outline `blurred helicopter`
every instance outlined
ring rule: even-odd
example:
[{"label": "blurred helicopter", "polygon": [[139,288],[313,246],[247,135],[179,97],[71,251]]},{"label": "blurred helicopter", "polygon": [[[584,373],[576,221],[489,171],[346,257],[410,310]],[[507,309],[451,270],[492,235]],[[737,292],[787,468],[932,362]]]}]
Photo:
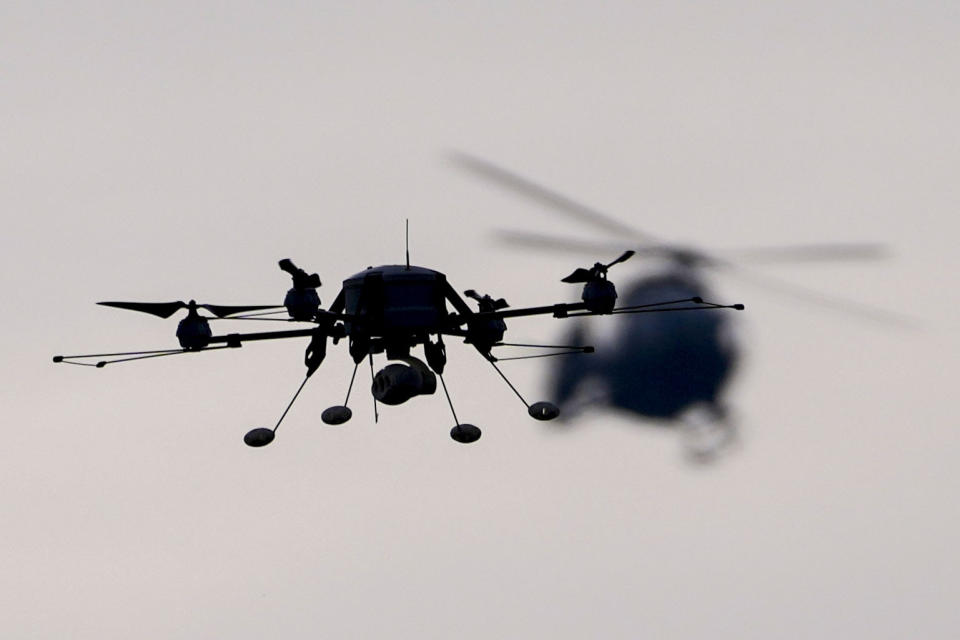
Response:
[{"label": "blurred helicopter", "polygon": [[[344,280],[342,288],[328,310],[322,309],[317,289],[321,284],[318,274],[308,274],[286,258],[278,266],[294,279],[284,299],[285,319],[263,317],[282,312],[279,305],[224,306],[180,301],[161,303],[103,301],[97,304],[168,318],[183,308],[188,311],[175,330],[180,349],[55,356],[54,362],[102,368],[109,364],[243,346],[244,342],[293,338],[311,338],[305,353],[306,376],[273,428],[254,428],[243,439],[251,448],[268,445],[308,380],[324,360],[329,337],[335,344],[346,337],[354,366],[344,403],[327,408],[320,417],[329,426],[347,423],[353,412],[347,407],[359,364],[369,359],[376,420],[377,404],[400,405],[415,397],[435,393],[438,377],[455,421],[449,435],[459,443],[472,443],[481,437],[479,427],[459,422],[442,375],[447,361],[443,336],[457,337],[472,345],[493,367],[526,407],[531,418],[548,421],[557,417],[561,409],[549,402],[528,403],[495,363],[513,358],[496,358],[492,351],[501,347],[537,348],[548,352],[519,358],[594,352],[593,347],[584,345],[534,345],[503,342],[507,318],[544,315],[562,318],[620,314],[646,314],[654,316],[668,312],[705,312],[727,309],[743,310],[742,304],[720,305],[692,296],[617,307],[617,288],[607,277],[607,269],[630,258],[635,252],[626,250],[611,262],[577,269],[562,281],[583,285],[580,302],[511,309],[506,301],[468,290],[463,294],[478,304],[474,312],[448,282],[444,273],[410,264],[408,248],[406,264],[370,267]],[[213,335],[209,322],[217,319],[308,322],[312,328],[268,332]],[[382,353],[390,363],[374,374],[373,355]],[[411,354],[412,348],[422,346],[425,362]],[[201,309],[211,312],[213,317],[199,314]]]},{"label": "blurred helicopter", "polygon": [[[732,329],[732,320],[727,314],[669,314],[643,319],[623,319],[616,326],[608,347],[584,362],[563,357],[547,381],[552,395],[568,417],[589,406],[609,406],[665,426],[678,426],[683,429],[686,453],[696,461],[710,461],[736,441],[736,423],[724,394],[744,351]],[[665,243],[654,236],[486,160],[460,152],[451,155],[453,165],[617,239],[594,242],[539,233],[500,231],[500,240],[526,248],[572,252],[602,252],[634,242],[636,254],[666,261],[661,272],[637,279],[628,286],[624,298],[627,306],[643,305],[660,300],[712,297],[703,273],[708,269],[720,270],[750,282],[802,300],[882,321],[900,322],[892,313],[830,297],[743,269],[740,263],[873,259],[886,257],[886,248],[876,244],[825,244],[746,249],[728,252],[724,258],[702,250]],[[582,320],[571,327],[565,340],[575,343],[588,339],[588,324]]]}]

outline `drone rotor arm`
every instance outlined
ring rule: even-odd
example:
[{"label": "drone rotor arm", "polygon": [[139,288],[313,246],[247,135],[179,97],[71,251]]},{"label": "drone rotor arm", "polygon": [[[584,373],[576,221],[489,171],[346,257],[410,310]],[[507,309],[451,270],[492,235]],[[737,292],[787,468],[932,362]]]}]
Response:
[{"label": "drone rotor arm", "polygon": [[[451,285],[445,279],[442,286],[444,298],[451,304],[459,315],[453,314],[457,317],[463,318],[472,316],[475,313]],[[480,296],[473,290],[467,290],[472,292],[479,301]],[[461,324],[466,323],[466,318],[459,323]],[[465,294],[471,297],[470,294]]]},{"label": "drone rotor arm", "polygon": [[235,333],[213,336],[209,340],[210,345],[222,343],[232,347],[238,347],[244,342],[318,336],[316,335],[338,338],[346,337],[343,324],[332,324],[335,320],[347,318],[356,320],[353,316],[348,316],[344,314],[331,314],[331,323],[327,326],[322,325],[314,328],[277,331],[242,333]]},{"label": "drone rotor arm", "polygon": [[[551,315],[556,318],[577,317],[602,315],[636,313],[718,309],[724,309],[743,310],[744,306],[740,304],[724,305],[704,301],[698,297],[686,299],[616,308],[606,313],[589,310],[586,303],[562,303],[533,307],[508,309],[486,312],[473,313],[468,316],[451,315],[448,333],[457,336],[456,328],[470,321],[478,321],[542,315]],[[687,303],[694,306],[682,307],[674,306]]]},{"label": "drone rotor arm", "polygon": [[509,308],[493,311],[471,312],[464,314],[452,314],[448,317],[446,327],[443,333],[450,335],[460,335],[456,328],[469,322],[481,321],[541,315],[552,315],[556,317],[566,317],[569,312],[581,311],[587,309],[585,303],[563,303],[533,307],[519,308]]}]

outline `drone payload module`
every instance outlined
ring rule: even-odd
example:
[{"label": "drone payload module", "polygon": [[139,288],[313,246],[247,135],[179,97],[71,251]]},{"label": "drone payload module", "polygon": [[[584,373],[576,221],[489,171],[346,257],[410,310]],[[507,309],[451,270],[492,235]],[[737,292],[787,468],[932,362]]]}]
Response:
[{"label": "drone payload module", "polygon": [[[559,415],[559,407],[549,402],[528,403],[495,363],[516,358],[497,358],[493,350],[502,347],[537,348],[548,351],[519,357],[526,358],[594,352],[589,345],[536,345],[503,342],[507,318],[546,315],[563,318],[603,315],[744,309],[742,304],[720,305],[695,297],[618,307],[615,283],[607,279],[607,269],[630,258],[635,252],[627,251],[608,264],[596,263],[590,268],[578,268],[562,281],[583,284],[581,301],[513,309],[503,300],[469,290],[463,294],[477,303],[476,311],[454,290],[442,272],[409,264],[409,251],[406,264],[370,267],[346,279],[329,309],[322,309],[317,289],[321,284],[318,274],[308,274],[286,258],[278,266],[293,278],[282,305],[225,306],[181,301],[162,303],[124,302],[99,302],[106,306],[142,312],[166,318],[185,308],[188,315],[179,322],[176,334],[181,348],[160,350],[62,356],[54,356],[53,362],[102,368],[106,365],[180,354],[241,347],[244,342],[294,338],[310,338],[304,357],[305,377],[273,428],[254,428],[243,439],[252,448],[269,444],[301,391],[325,358],[329,338],[336,344],[346,338],[354,365],[345,402],[322,411],[321,420],[330,425],[344,424],[353,416],[348,405],[357,370],[365,358],[370,364],[375,415],[378,403],[398,406],[417,396],[435,394],[438,378],[455,421],[449,435],[460,444],[478,441],[482,431],[473,424],[459,422],[443,377],[447,359],[443,336],[456,337],[471,345],[487,360],[537,420],[551,420]],[[211,319],[264,320],[310,323],[313,327],[290,330],[214,335],[209,324]],[[384,354],[388,364],[375,373],[373,355]],[[424,361],[410,353],[412,349],[422,345]],[[212,313],[213,318],[199,314],[199,308]],[[287,318],[265,317],[286,312]]]}]

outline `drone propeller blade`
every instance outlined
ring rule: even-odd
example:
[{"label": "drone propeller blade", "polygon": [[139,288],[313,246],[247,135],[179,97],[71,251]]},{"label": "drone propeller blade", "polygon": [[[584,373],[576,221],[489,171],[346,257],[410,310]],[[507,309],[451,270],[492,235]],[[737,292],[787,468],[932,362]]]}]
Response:
[{"label": "drone propeller blade", "polygon": [[617,258],[613,261],[607,264],[606,267],[608,268],[614,265],[625,261],[632,257],[636,252],[633,250],[627,250]]},{"label": "drone propeller blade", "polygon": [[282,305],[257,305],[235,306],[229,306],[205,304],[197,305],[206,309],[219,318],[223,318],[231,315],[253,311],[279,308]]},{"label": "drone propeller blade", "polygon": [[182,301],[159,303],[129,302],[121,302],[109,301],[107,302],[99,302],[96,304],[117,308],[141,312],[146,313],[164,318],[168,318],[180,309],[188,307],[188,305]]},{"label": "drone propeller blade", "polygon": [[573,273],[561,280],[562,282],[569,283],[583,283],[587,282],[592,278],[592,274],[590,270],[582,268],[577,268]]},{"label": "drone propeller blade", "polygon": [[[181,301],[162,303],[128,302],[120,302],[110,301],[108,302],[100,302],[96,304],[117,308],[142,312],[165,318],[172,316],[176,311],[191,306]],[[219,318],[245,312],[279,308],[281,305],[258,305],[230,306],[202,304],[196,306],[205,308]]]}]

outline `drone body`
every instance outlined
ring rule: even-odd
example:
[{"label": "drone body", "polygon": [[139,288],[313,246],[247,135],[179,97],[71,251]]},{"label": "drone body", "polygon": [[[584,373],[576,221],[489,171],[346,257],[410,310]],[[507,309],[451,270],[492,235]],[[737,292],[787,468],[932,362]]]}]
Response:
[{"label": "drone body", "polygon": [[[617,299],[615,285],[605,277],[608,268],[633,256],[629,250],[608,264],[597,263],[590,269],[577,269],[563,281],[583,284],[581,302],[512,309],[505,300],[467,290],[464,294],[475,301],[479,309],[473,310],[439,271],[407,264],[370,267],[344,280],[340,291],[328,308],[323,310],[317,289],[321,283],[317,274],[309,275],[286,258],[278,264],[294,280],[284,299],[285,319],[263,317],[278,313],[279,305],[227,306],[178,302],[163,303],[105,302],[98,304],[168,317],[183,308],[189,311],[176,330],[181,349],[54,357],[53,361],[102,368],[108,364],[180,354],[241,347],[245,342],[278,339],[309,338],[304,357],[306,376],[274,427],[252,429],[243,440],[254,448],[268,444],[307,382],[324,360],[330,338],[336,344],[345,339],[354,365],[344,404],[327,408],[320,418],[331,426],[348,422],[353,412],[347,407],[359,364],[369,360],[374,404],[395,405],[436,392],[438,378],[456,422],[449,435],[458,443],[475,442],[482,434],[476,426],[459,422],[442,376],[447,360],[444,337],[456,337],[471,345],[488,361],[528,409],[529,416],[542,421],[557,418],[561,410],[550,402],[527,403],[498,367],[494,350],[503,347],[533,347],[550,350],[530,357],[594,352],[588,345],[524,345],[503,342],[507,318],[544,315],[560,318],[620,314],[662,314],[670,312],[742,309],[742,305],[721,305],[703,301],[698,295],[614,307]],[[310,328],[266,332],[213,334],[208,322],[218,320],[264,320],[310,323]],[[382,354],[389,363],[378,371],[374,371],[374,356]],[[198,308],[212,312],[214,317],[200,315]],[[93,364],[84,360],[108,357]],[[422,358],[413,354],[422,347]]]}]

